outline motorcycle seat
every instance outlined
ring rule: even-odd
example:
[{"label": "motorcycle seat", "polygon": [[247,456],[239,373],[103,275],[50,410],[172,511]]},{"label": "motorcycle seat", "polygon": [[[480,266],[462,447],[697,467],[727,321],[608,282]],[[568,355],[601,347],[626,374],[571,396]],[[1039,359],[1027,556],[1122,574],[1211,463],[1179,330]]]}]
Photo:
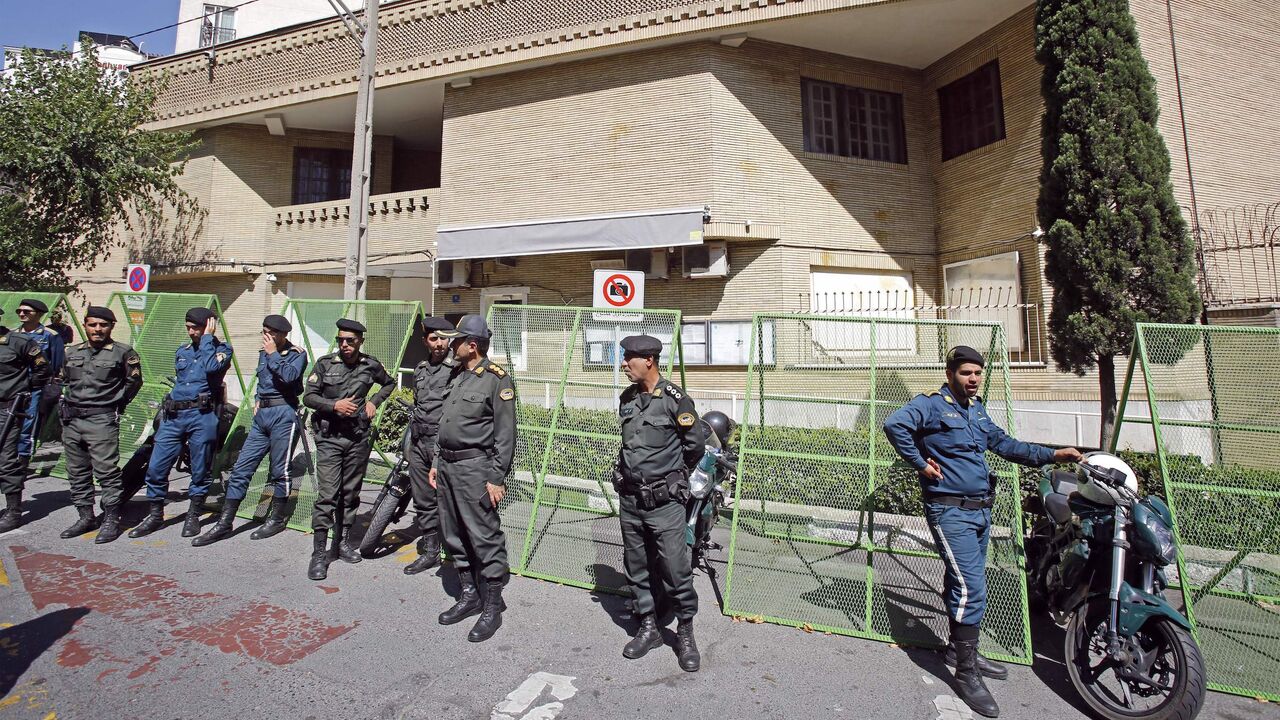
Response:
[{"label": "motorcycle seat", "polygon": [[1072,473],[1061,471],[1053,471],[1050,476],[1050,482],[1053,492],[1048,494],[1044,499],[1045,510],[1055,523],[1062,524],[1069,522],[1073,516],[1069,503],[1069,496],[1077,491],[1076,476]]}]

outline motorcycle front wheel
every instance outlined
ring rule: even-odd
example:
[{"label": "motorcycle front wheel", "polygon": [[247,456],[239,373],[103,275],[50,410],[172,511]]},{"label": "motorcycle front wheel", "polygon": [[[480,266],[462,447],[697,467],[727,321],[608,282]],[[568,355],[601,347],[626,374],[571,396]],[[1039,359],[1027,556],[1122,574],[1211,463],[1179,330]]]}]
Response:
[{"label": "motorcycle front wheel", "polygon": [[1129,661],[1121,663],[1111,658],[1107,650],[1108,602],[1095,601],[1077,610],[1069,622],[1064,639],[1064,658],[1072,684],[1091,709],[1108,720],[1193,720],[1200,710],[1206,693],[1204,665],[1199,649],[1189,632],[1168,618],[1153,617],[1131,638],[1120,638]]},{"label": "motorcycle front wheel", "polygon": [[402,514],[407,506],[410,499],[410,494],[406,492],[403,497],[398,498],[388,489],[384,489],[375,502],[368,527],[361,541],[359,548],[361,555],[371,557],[382,544],[384,533],[396,516]]}]

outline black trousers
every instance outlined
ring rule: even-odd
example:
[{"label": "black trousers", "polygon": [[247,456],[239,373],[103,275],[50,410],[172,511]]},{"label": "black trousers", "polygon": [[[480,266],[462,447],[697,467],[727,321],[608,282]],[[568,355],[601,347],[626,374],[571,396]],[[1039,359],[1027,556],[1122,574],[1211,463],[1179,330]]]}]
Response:
[{"label": "black trousers", "polygon": [[620,517],[624,548],[624,568],[634,596],[633,609],[635,615],[644,615],[656,612],[656,606],[652,590],[651,560],[659,573],[665,592],[674,605],[677,618],[684,620],[692,619],[697,611],[697,596],[693,584],[690,549],[685,540],[685,509],[682,504],[673,500],[651,510],[640,509],[636,497],[624,493],[620,499]]},{"label": "black trousers", "polygon": [[505,534],[502,529],[499,510],[491,504],[486,487],[487,482],[499,479],[493,468],[493,460],[486,456],[450,462],[440,459],[437,469],[438,496],[441,508],[439,516],[444,548],[452,560],[459,574],[465,577],[469,574],[484,582],[507,582],[509,571]]},{"label": "black trousers", "polygon": [[[317,483],[319,488],[312,515],[312,527],[314,531],[329,531],[339,520],[345,529],[349,529],[355,522],[360,501],[360,491],[369,460],[370,442],[368,434],[353,435],[316,436],[315,447]],[[340,519],[335,517],[340,497],[342,501],[343,515]]]},{"label": "black trousers", "polygon": [[433,459],[432,450],[436,439],[434,435],[424,435],[412,439],[409,450],[408,472],[411,495],[415,511],[415,521],[419,529],[425,534],[439,532],[440,526],[437,490],[429,485],[428,478]]}]

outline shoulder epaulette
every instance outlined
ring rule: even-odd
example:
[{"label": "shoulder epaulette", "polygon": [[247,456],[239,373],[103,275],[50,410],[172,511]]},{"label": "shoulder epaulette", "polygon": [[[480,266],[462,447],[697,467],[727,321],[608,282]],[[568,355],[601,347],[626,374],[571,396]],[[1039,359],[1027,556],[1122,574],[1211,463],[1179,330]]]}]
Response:
[{"label": "shoulder epaulette", "polygon": [[500,378],[505,377],[507,373],[504,368],[496,364],[490,363],[489,367],[490,371]]},{"label": "shoulder epaulette", "polygon": [[930,390],[926,392],[920,394],[923,396],[930,397],[939,395],[941,393],[937,390]]}]

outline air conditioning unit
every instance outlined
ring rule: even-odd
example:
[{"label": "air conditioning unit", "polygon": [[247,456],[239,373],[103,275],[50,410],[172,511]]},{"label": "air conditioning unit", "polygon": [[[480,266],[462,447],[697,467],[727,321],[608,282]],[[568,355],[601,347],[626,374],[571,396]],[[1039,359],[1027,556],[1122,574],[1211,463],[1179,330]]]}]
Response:
[{"label": "air conditioning unit", "polygon": [[689,278],[704,278],[727,277],[729,270],[727,248],[726,242],[707,242],[701,245],[693,246],[687,246],[683,248],[683,276]]},{"label": "air conditioning unit", "polygon": [[647,279],[668,279],[667,249],[662,248],[654,249],[638,249],[626,251],[625,262],[625,267],[627,271],[644,272]]},{"label": "air conditioning unit", "polygon": [[467,260],[456,260],[454,261],[437,261],[435,269],[435,286],[440,289],[463,287],[470,287],[469,277],[471,270],[471,262]]}]

